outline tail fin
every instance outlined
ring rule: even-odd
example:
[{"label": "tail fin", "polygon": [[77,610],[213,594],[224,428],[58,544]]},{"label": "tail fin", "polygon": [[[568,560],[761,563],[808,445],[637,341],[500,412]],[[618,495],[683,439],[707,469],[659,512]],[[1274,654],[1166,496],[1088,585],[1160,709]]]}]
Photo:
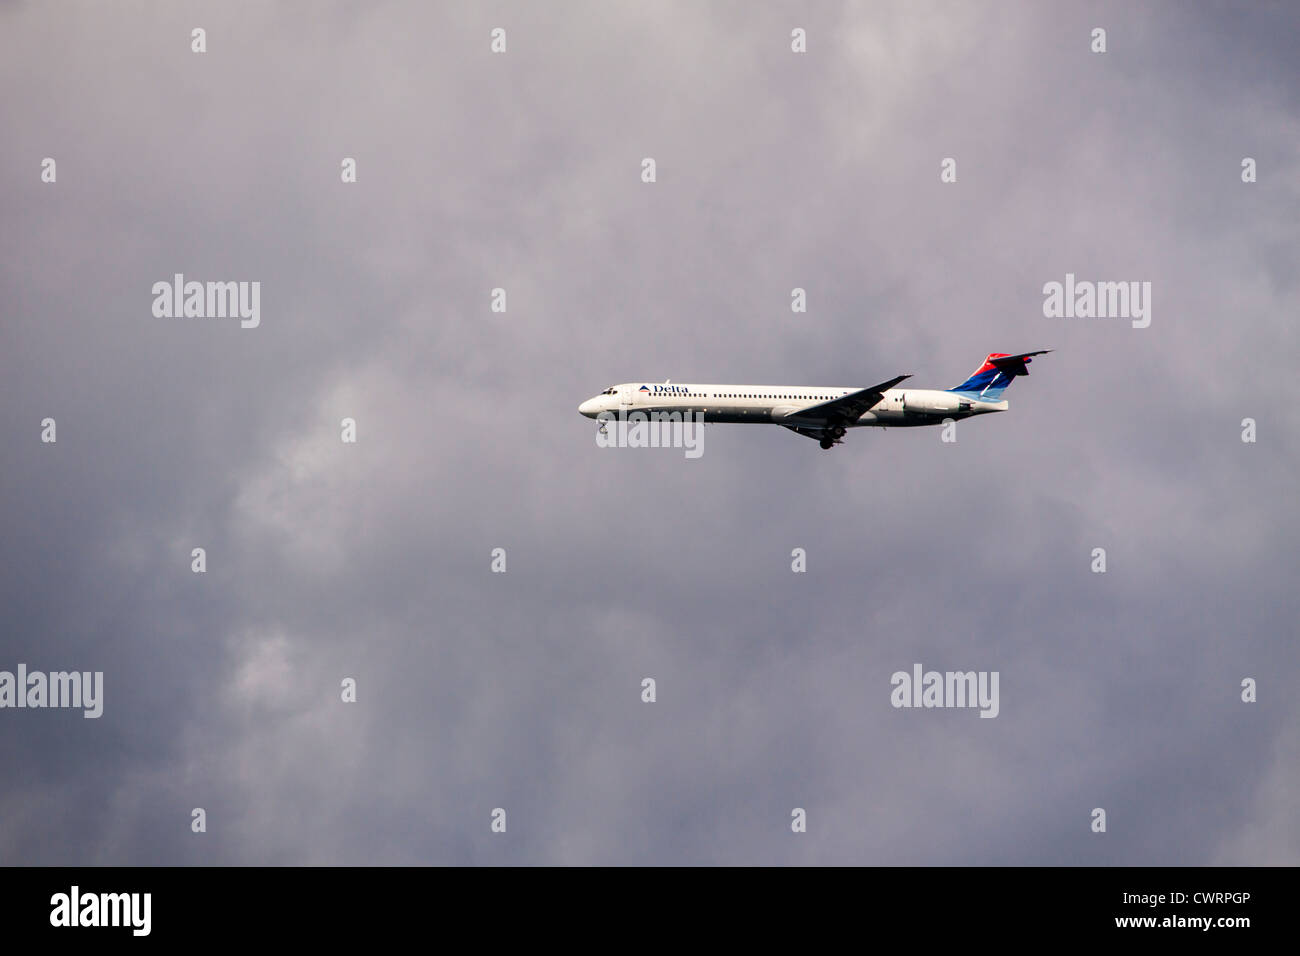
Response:
[{"label": "tail fin", "polygon": [[990,353],[980,367],[963,383],[948,390],[952,392],[973,393],[986,400],[997,401],[1015,377],[1029,374],[1026,367],[1032,360],[1032,356],[1044,354],[1052,350],[1040,350],[1013,355],[1002,353]]}]

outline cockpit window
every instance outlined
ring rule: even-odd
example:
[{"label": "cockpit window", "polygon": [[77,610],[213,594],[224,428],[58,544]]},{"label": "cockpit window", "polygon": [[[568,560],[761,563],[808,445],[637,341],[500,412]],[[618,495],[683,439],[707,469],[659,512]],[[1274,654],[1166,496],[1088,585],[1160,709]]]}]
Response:
[{"label": "cockpit window", "polygon": [[613,386],[603,391],[601,394],[607,395],[611,395],[616,394],[616,390]]}]

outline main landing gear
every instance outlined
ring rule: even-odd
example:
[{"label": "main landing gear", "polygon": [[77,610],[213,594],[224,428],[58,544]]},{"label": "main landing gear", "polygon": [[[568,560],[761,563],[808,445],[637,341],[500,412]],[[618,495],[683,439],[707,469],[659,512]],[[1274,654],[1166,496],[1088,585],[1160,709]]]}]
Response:
[{"label": "main landing gear", "polygon": [[824,429],[819,443],[822,449],[828,450],[837,444],[841,444],[845,432],[845,428],[841,426],[835,426]]}]

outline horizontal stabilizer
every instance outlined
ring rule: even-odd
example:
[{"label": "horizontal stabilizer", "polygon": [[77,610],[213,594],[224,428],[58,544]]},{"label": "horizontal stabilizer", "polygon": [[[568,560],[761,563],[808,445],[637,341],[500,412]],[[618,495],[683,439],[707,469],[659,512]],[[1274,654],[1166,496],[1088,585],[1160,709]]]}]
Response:
[{"label": "horizontal stabilizer", "polygon": [[988,362],[1009,377],[1028,375],[1027,364],[1032,360],[1032,356],[1047,354],[1053,350],[1048,349],[1023,353],[1016,355],[990,356]]}]

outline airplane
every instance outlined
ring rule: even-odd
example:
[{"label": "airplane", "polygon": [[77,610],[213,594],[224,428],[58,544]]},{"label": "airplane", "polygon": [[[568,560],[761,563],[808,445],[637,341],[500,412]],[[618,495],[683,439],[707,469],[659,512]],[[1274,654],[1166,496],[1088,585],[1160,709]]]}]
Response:
[{"label": "airplane", "polygon": [[585,417],[602,420],[623,419],[633,412],[699,414],[704,422],[731,423],[775,423],[819,442],[823,450],[841,443],[847,429],[855,427],[909,427],[929,425],[1007,410],[1010,404],[1001,396],[1016,376],[1028,375],[1027,365],[1037,356],[1053,351],[1046,349],[1017,354],[991,353],[971,376],[955,387],[946,390],[895,388],[912,375],[900,375],[869,388],[735,385],[687,385],[626,383],[612,386],[580,404],[577,411]]}]

